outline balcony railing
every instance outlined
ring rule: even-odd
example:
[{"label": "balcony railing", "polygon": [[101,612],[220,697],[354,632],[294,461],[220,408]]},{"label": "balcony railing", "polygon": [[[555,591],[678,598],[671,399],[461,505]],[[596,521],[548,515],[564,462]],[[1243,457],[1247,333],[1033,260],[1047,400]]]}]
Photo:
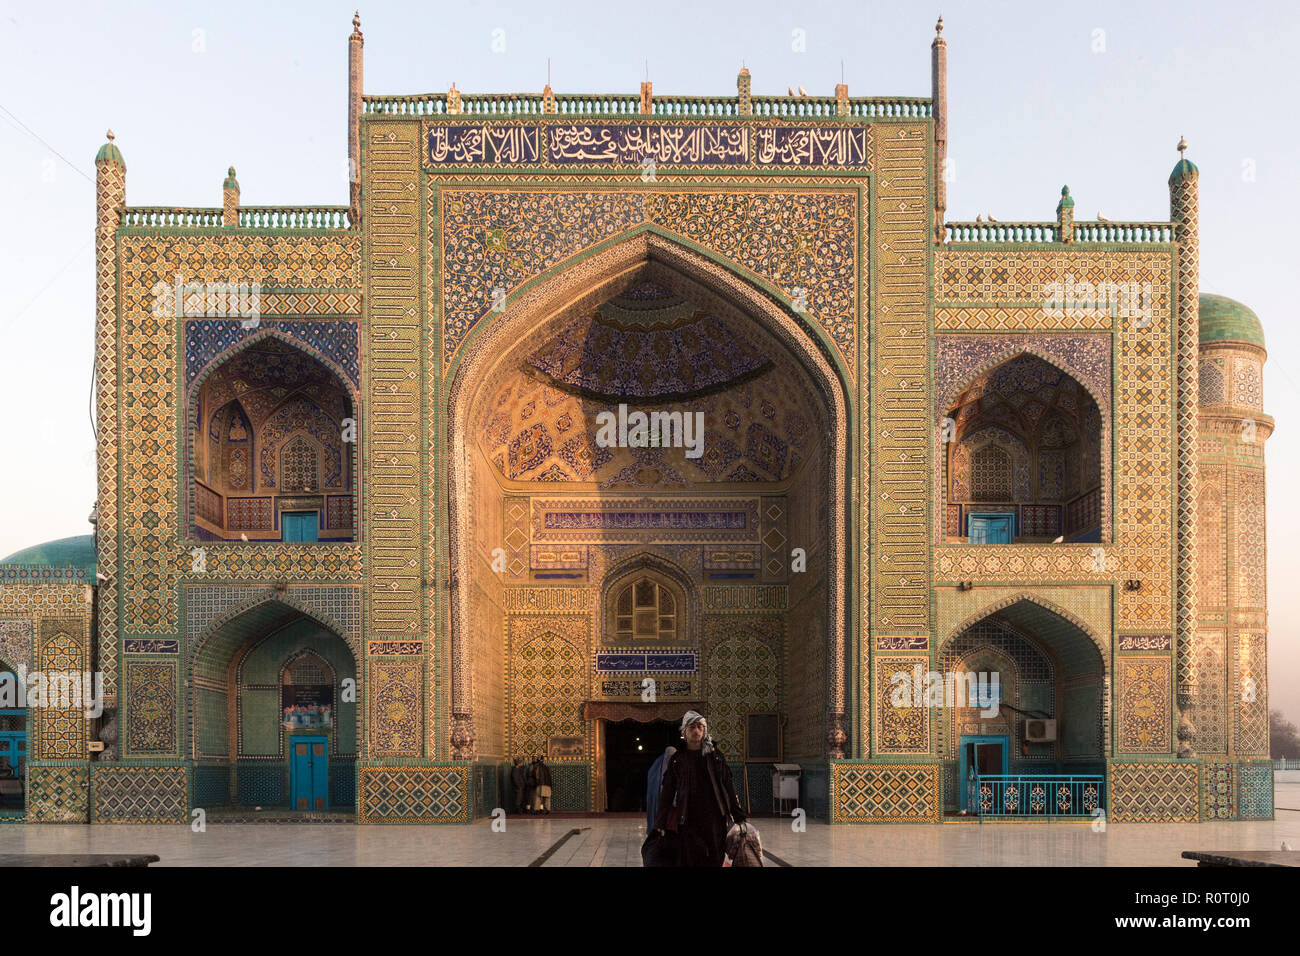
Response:
[{"label": "balcony railing", "polygon": [[982,822],[985,817],[1017,817],[1037,819],[1062,818],[1090,818],[1105,808],[1104,777],[1100,775],[1022,775],[978,775],[969,786],[974,786],[977,811]]},{"label": "balcony railing", "polygon": [[[260,229],[325,229],[336,230],[348,228],[348,208],[343,206],[295,206],[255,207],[250,206],[238,208],[238,227]],[[219,229],[224,227],[224,214],[222,208],[125,207],[119,224],[125,227]]]},{"label": "balcony railing", "polygon": [[[545,102],[541,94],[461,94],[460,114],[469,117],[508,118],[545,115]],[[837,98],[821,96],[753,96],[751,100],[751,116],[820,119],[845,119],[839,114]],[[640,97],[635,94],[555,94],[555,115],[582,116],[640,116]],[[652,99],[650,116],[662,117],[740,117],[740,100],[736,97],[657,96]],[[932,100],[920,97],[860,97],[848,99],[848,117],[875,119],[902,118],[924,118],[932,115]],[[408,96],[363,96],[364,113],[391,116],[448,116],[447,93],[434,93]]]},{"label": "balcony railing", "polygon": [[[950,222],[945,224],[949,243],[1047,243],[1060,241],[1060,225],[1056,222]],[[1174,227],[1172,223],[1150,222],[1088,222],[1073,222],[1072,229],[1072,241],[1078,243],[1169,243],[1174,241]]]}]

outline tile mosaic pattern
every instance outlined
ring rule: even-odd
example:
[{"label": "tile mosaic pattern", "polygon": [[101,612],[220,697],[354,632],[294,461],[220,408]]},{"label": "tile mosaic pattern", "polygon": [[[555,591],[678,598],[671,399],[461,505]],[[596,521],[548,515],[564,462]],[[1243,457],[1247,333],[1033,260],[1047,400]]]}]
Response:
[{"label": "tile mosaic pattern", "polygon": [[357,819],[358,823],[468,823],[471,817],[468,766],[447,767],[364,766],[360,768]]},{"label": "tile mosaic pattern", "polygon": [[1274,767],[1270,761],[1241,763],[1237,765],[1237,817],[1242,820],[1270,820],[1274,818]]},{"label": "tile mosaic pattern", "polygon": [[[33,759],[83,759],[87,758],[88,724],[84,706],[61,707],[47,706],[37,711],[30,723],[29,751]],[[87,670],[87,648],[82,644],[87,630],[86,621],[70,618],[42,617],[38,625],[38,640],[35,658],[38,668],[48,674],[52,672],[74,672],[79,675]],[[75,698],[68,703],[77,703]]]},{"label": "tile mosaic pattern", "polygon": [[832,765],[831,787],[832,823],[938,822],[942,812],[940,767],[936,764],[915,765],[865,764],[838,762]]},{"label": "tile mosaic pattern", "polygon": [[1167,753],[1171,747],[1170,721],[1171,707],[1171,660],[1167,657],[1131,657],[1121,657],[1117,662],[1118,680],[1118,715],[1117,752],[1134,753]]},{"label": "tile mosaic pattern", "polygon": [[116,767],[97,764],[93,769],[92,786],[92,823],[188,823],[187,800],[187,772],[185,767]]},{"label": "tile mosaic pattern", "polygon": [[1202,767],[1203,784],[1202,801],[1202,820],[1229,820],[1236,819],[1236,795],[1235,764],[1207,762]]},{"label": "tile mosaic pattern", "polygon": [[90,791],[90,768],[86,765],[40,765],[28,762],[27,821],[33,823],[84,823],[88,821]]},{"label": "tile mosaic pattern", "polygon": [[[444,191],[440,261],[446,265],[443,340],[445,369],[470,331],[493,306],[493,288],[511,289],[590,247],[593,239],[621,235],[644,223],[654,224],[708,248],[760,276],[787,297],[801,300],[801,308],[821,325],[850,369],[856,365],[856,305],[859,294],[855,259],[859,214],[855,193],[842,190],[798,190],[762,192],[498,192],[448,188]],[[783,237],[777,248],[768,248],[768,235]],[[923,194],[923,183],[913,187]]]},{"label": "tile mosaic pattern", "polygon": [[[871,470],[871,490],[861,497],[869,503],[869,525],[862,536],[862,567],[871,569],[869,618],[871,628],[900,633],[926,633],[930,625],[929,606],[931,563],[926,557],[931,540],[929,491],[933,458],[927,315],[927,277],[931,222],[924,170],[931,159],[930,127],[901,124],[871,125],[869,135],[878,192],[872,258],[877,274],[876,305],[869,337],[873,412],[870,437],[875,465]],[[893,730],[888,736],[895,744],[912,748],[918,728],[911,728],[900,741]],[[868,541],[876,543],[875,554],[869,553]],[[863,726],[871,719],[864,711]]]},{"label": "tile mosaic pattern", "polygon": [[894,674],[900,672],[912,674],[914,666],[919,663],[924,671],[929,671],[929,656],[876,656],[873,662],[874,683],[875,721],[873,728],[873,752],[880,754],[929,754],[930,747],[929,709],[924,706],[895,707],[890,695],[897,685],[891,680]]},{"label": "tile mosaic pattern", "polygon": [[1197,763],[1129,763],[1111,762],[1109,770],[1109,787],[1110,821],[1118,823],[1141,822],[1197,822],[1199,818],[1200,775]]},{"label": "tile mosaic pattern", "polygon": [[176,660],[160,661],[131,660],[125,663],[126,711],[126,730],[124,752],[125,756],[178,756],[177,707],[177,681],[178,669]]}]

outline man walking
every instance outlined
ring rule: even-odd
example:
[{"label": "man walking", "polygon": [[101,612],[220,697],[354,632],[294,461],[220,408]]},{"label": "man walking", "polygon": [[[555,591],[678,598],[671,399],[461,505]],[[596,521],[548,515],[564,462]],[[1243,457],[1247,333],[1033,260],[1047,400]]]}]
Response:
[{"label": "man walking", "polygon": [[548,815],[551,811],[552,779],[550,768],[546,765],[542,756],[538,755],[535,766],[537,791],[537,806],[539,811]]},{"label": "man walking", "polygon": [[677,747],[669,746],[652,764],[648,772],[646,796],[646,806],[647,832],[653,830],[658,806],[664,768],[667,762],[676,751]]},{"label": "man walking", "polygon": [[705,718],[694,710],[684,714],[681,729],[687,747],[678,750],[666,761],[655,822],[656,831],[677,831],[678,866],[722,866],[726,833],[733,823],[743,823],[747,818],[735,795],[730,769],[708,734]]}]

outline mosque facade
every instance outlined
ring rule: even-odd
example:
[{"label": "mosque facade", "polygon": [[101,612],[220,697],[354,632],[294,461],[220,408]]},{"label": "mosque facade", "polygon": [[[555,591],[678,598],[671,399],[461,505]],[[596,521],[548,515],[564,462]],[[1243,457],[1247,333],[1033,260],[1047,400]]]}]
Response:
[{"label": "mosque facade", "polygon": [[111,135],[96,157],[96,408],[98,488],[93,535],[30,548],[0,563],[0,663],[15,674],[93,673],[103,680],[98,702],[19,697],[0,710],[0,819],[12,822],[189,822],[197,809],[234,819],[332,819],[369,823],[466,823],[512,804],[509,761],[543,754],[552,770],[556,811],[636,810],[645,769],[689,708],[703,712],[752,812],[776,806],[772,765],[797,765],[798,807],[837,823],[1096,818],[1120,822],[1273,818],[1266,647],[1263,330],[1249,308],[1198,289],[1198,168],[1183,156],[1171,172],[1168,222],[1077,221],[1068,188],[1044,222],[946,222],[946,48],[939,24],[929,97],[755,96],[743,69],[734,96],[657,97],[648,81],[637,94],[365,95],[359,22],[348,39],[350,202],[338,207],[244,207],[233,167],[216,208],[130,207],[125,160]]}]

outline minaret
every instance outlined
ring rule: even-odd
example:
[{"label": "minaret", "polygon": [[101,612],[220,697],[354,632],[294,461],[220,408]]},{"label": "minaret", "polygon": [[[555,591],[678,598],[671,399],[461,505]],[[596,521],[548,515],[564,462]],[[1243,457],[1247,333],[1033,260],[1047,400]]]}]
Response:
[{"label": "minaret", "polygon": [[1201,294],[1199,305],[1199,352],[1198,599],[1199,633],[1192,669],[1192,695],[1196,711],[1194,747],[1203,758],[1221,754],[1254,760],[1268,756],[1269,736],[1266,669],[1267,618],[1265,484],[1264,443],[1273,431],[1274,420],[1263,412],[1262,369],[1266,356],[1262,325],[1255,313],[1241,303],[1219,295]]},{"label": "minaret", "polygon": [[1177,246],[1176,378],[1177,382],[1175,416],[1177,493],[1176,502],[1175,636],[1178,757],[1196,757],[1191,709],[1193,704],[1193,657],[1197,626],[1197,495],[1199,387],[1198,378],[1199,306],[1198,169],[1184,156],[1188,144],[1181,137],[1178,146],[1180,158],[1169,178],[1170,198],[1170,217]]},{"label": "minaret", "polygon": [[349,74],[349,102],[348,153],[350,196],[349,201],[349,220],[353,228],[359,227],[361,211],[361,183],[360,166],[361,150],[360,127],[362,112],[363,68],[363,36],[360,30],[359,9],[352,20],[354,29],[349,38],[348,54]]},{"label": "minaret", "polygon": [[932,43],[932,93],[935,143],[935,168],[936,172],[934,217],[936,242],[942,243],[945,237],[944,218],[946,207],[947,111],[946,74],[946,42],[942,37],[943,22],[941,15],[936,24],[936,35]]},{"label": "minaret", "polygon": [[[118,611],[116,570],[118,562],[117,468],[118,456],[117,338],[116,233],[125,204],[125,163],[111,130],[96,156],[96,215],[95,238],[96,276],[96,333],[95,366],[96,386],[97,502],[96,544],[98,569],[103,575],[97,588],[99,640],[98,669],[104,673],[105,708],[116,708],[118,694],[117,637]],[[115,759],[111,744],[99,759]],[[102,723],[108,724],[114,715],[106,709]]]}]

